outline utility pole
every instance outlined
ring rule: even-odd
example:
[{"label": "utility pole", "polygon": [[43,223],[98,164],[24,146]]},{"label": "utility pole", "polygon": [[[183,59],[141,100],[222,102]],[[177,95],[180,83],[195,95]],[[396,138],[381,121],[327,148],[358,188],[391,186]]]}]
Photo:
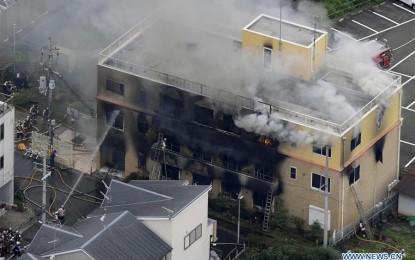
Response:
[{"label": "utility pole", "polygon": [[[53,135],[54,119],[52,119],[52,110],[51,106],[52,102],[52,92],[55,87],[55,83],[53,79],[52,80],[53,75],[58,75],[56,76],[61,77],[59,73],[53,71],[53,65],[54,53],[56,53],[56,60],[59,54],[59,49],[55,47],[52,47],[52,41],[50,36],[49,39],[49,45],[42,48],[41,53],[42,56],[40,65],[41,65],[43,71],[46,70],[48,75],[40,77],[40,81],[39,89],[41,93],[48,96],[47,118],[48,126],[48,143],[47,150],[43,152],[43,175],[42,179],[43,183],[42,190],[42,223],[45,223],[46,219],[46,180],[48,175],[47,170],[47,158],[53,150]],[[47,52],[47,59],[43,62],[43,56],[44,52]]]},{"label": "utility pole", "polygon": [[16,24],[13,24],[13,70],[14,74],[16,72],[15,68],[16,58],[15,40],[16,30],[15,32],[16,28]]},{"label": "utility pole", "polygon": [[328,170],[329,162],[329,146],[327,145],[325,146],[326,156],[325,174],[325,178],[324,187],[325,185],[324,194],[324,229],[323,246],[325,249],[328,245],[328,209],[329,183],[329,174]]}]

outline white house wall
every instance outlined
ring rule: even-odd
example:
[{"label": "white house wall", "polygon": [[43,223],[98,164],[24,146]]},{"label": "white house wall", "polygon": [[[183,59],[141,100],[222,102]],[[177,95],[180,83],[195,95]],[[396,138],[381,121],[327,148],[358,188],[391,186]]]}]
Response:
[{"label": "white house wall", "polygon": [[4,155],[4,165],[3,169],[0,169],[0,202],[4,202],[9,204],[13,204],[13,200],[14,166],[14,108],[11,108],[4,114],[0,117],[0,125],[4,123],[4,139],[0,141],[0,157]]},{"label": "white house wall", "polygon": [[407,216],[415,216],[415,198],[403,194],[399,194],[398,211],[398,213]]}]

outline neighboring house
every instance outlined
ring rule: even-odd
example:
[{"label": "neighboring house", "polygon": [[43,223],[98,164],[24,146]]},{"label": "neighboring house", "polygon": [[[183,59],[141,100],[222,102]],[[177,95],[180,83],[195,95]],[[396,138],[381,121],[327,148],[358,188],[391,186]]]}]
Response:
[{"label": "neighboring house", "polygon": [[170,260],[193,259],[209,259],[210,242],[214,241],[216,236],[215,221],[208,219],[208,193],[212,187],[208,186],[187,185],[186,181],[132,181],[128,183],[113,180],[100,207],[92,212],[88,217],[77,222],[73,227],[44,225],[40,229],[29,246],[26,257],[30,254],[44,258],[55,257],[54,259],[144,259]]},{"label": "neighboring house", "polygon": [[121,212],[106,214],[105,217],[96,217],[79,220],[71,229],[71,227],[43,224],[35,236],[26,251],[27,254],[26,259],[31,255],[41,259],[43,258],[52,259],[94,259],[98,260],[126,259],[161,260],[169,259],[168,256],[173,249],[127,210]]},{"label": "neighboring house", "polygon": [[[329,196],[328,227],[333,240],[343,237],[361,217],[354,202],[359,201],[365,213],[388,196],[388,186],[398,177],[400,128],[401,77],[374,69],[376,76],[350,69],[357,64],[342,60],[330,65],[325,63],[330,55],[326,53],[328,38],[327,32],[264,15],[259,16],[238,32],[217,23],[204,23],[204,27],[182,21],[174,21],[154,15],[133,28],[100,53],[98,68],[97,116],[99,121],[112,126],[101,147],[97,167],[110,166],[124,173],[124,177],[137,172],[148,174],[149,179],[186,179],[191,183],[212,185],[212,199],[220,195],[235,197],[241,193],[247,209],[264,211],[263,230],[267,230],[269,215],[276,197],[281,199],[290,216],[300,217],[310,224],[317,219],[322,224],[324,217],[324,188],[328,187]],[[98,127],[98,137],[103,135],[106,127]],[[325,178],[326,156],[329,179]]]},{"label": "neighboring house", "polygon": [[394,191],[398,192],[399,196],[398,197],[398,213],[407,216],[415,216],[415,171],[413,171],[409,173],[406,173],[396,185],[393,189]]},{"label": "neighboring house", "polygon": [[15,111],[14,107],[9,104],[5,102],[0,102],[0,204],[4,203],[9,204],[14,204],[14,157],[15,123]]}]

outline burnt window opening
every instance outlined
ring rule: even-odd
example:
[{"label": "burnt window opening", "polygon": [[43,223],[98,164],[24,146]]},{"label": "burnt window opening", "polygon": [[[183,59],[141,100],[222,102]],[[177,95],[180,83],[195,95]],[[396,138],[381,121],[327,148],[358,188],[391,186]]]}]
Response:
[{"label": "burnt window opening", "polygon": [[383,163],[383,149],[381,148],[376,148],[375,154],[375,158],[376,162],[377,162],[381,161],[379,162]]},{"label": "burnt window opening", "polygon": [[272,171],[270,166],[266,164],[256,163],[255,164],[255,177],[262,179],[268,179],[272,178]]},{"label": "burnt window opening", "polygon": [[139,96],[138,101],[140,106],[145,108],[147,105],[147,92],[144,90],[140,90],[139,92]]},{"label": "burnt window opening", "polygon": [[230,197],[234,199],[237,199],[239,194],[241,190],[241,188],[240,184],[230,183],[222,181],[221,184],[221,193],[226,196]]},{"label": "burnt window opening", "polygon": [[176,135],[168,133],[164,134],[166,149],[175,152],[180,153],[180,147],[181,145],[180,138]]},{"label": "burnt window opening", "polygon": [[295,180],[296,178],[297,180],[297,168],[292,166],[290,166],[290,178]]},{"label": "burnt window opening", "polygon": [[235,125],[234,120],[232,115],[224,114],[223,117],[223,130],[225,130],[225,131],[237,134],[240,134],[240,129]]},{"label": "burnt window opening", "polygon": [[180,117],[183,112],[183,110],[184,106],[183,101],[164,95],[162,95],[161,98],[161,102],[160,106],[163,114],[166,115],[176,118],[180,118]]},{"label": "burnt window opening", "polygon": [[192,157],[193,159],[201,161],[211,163],[212,159],[212,154],[208,152],[206,152],[200,149],[201,148],[196,148],[193,152]]},{"label": "burnt window opening", "polygon": [[124,95],[124,84],[110,79],[106,79],[106,90],[120,95]]},{"label": "burnt window opening", "polygon": [[3,169],[4,167],[4,156],[1,156],[0,159],[0,169]]},{"label": "burnt window opening", "polygon": [[[325,188],[326,180],[325,176],[319,175],[321,174],[312,173],[312,188],[321,191],[325,191]],[[331,182],[329,177],[328,179],[328,192],[330,193],[331,186]]]},{"label": "burnt window opening", "polygon": [[[318,145],[313,144],[313,152],[321,155],[326,156],[326,147],[328,146],[324,146]],[[328,150],[328,157],[332,157],[331,151],[331,147],[329,145]]]},{"label": "burnt window opening", "polygon": [[202,124],[213,127],[215,126],[214,115],[214,111],[211,109],[204,107],[196,105],[194,107],[194,113],[195,117],[194,120],[199,123]]},{"label": "burnt window opening", "polygon": [[0,129],[0,140],[3,140],[4,138],[4,131],[5,133],[4,128],[4,124],[1,124]]},{"label": "burnt window opening", "polygon": [[271,69],[272,65],[272,55],[273,51],[271,47],[270,49],[270,46],[264,46],[263,51],[263,56],[264,68],[267,69]]},{"label": "burnt window opening", "polygon": [[140,133],[147,133],[147,132],[149,128],[149,124],[147,120],[146,115],[143,113],[139,113],[137,117],[137,127]]},{"label": "burnt window opening", "polygon": [[199,174],[193,173],[193,184],[196,185],[211,185],[212,183],[212,178],[210,177],[204,176]]},{"label": "burnt window opening", "polygon": [[160,171],[160,175],[161,179],[168,180],[180,180],[180,169],[166,164],[162,164],[161,167]]},{"label": "burnt window opening", "polygon": [[360,165],[356,167],[351,169],[349,173],[349,185],[351,185],[358,181],[360,178]]},{"label": "burnt window opening", "polygon": [[237,171],[237,172],[241,171],[241,167],[238,162],[235,158],[228,154],[222,154],[224,153],[220,154],[220,159],[222,163],[223,168],[225,168],[233,171]]},{"label": "burnt window opening", "polygon": [[267,193],[262,193],[254,191],[253,191],[252,195],[253,201],[253,205],[256,206],[262,207],[262,208],[266,206]]},{"label": "burnt window opening", "polygon": [[[124,130],[124,117],[123,112],[119,111],[118,114],[114,120],[113,116],[114,118],[116,109],[112,106],[107,106],[105,112],[105,121],[107,125],[111,124],[112,123],[112,127],[119,130]],[[113,122],[111,122],[112,120]]]},{"label": "burnt window opening", "polygon": [[353,151],[361,142],[361,133],[359,133],[356,137],[351,140],[351,151]]},{"label": "burnt window opening", "polygon": [[112,162],[113,168],[123,171],[125,170],[125,155],[124,151],[119,149],[120,148],[113,148],[112,151]]},{"label": "burnt window opening", "polygon": [[142,153],[138,153],[138,168],[143,169],[145,169],[146,165],[146,155]]}]

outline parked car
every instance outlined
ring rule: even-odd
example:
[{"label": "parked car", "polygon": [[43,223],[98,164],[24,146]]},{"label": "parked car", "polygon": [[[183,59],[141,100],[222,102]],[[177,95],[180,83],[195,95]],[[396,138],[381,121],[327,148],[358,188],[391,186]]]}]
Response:
[{"label": "parked car", "polygon": [[415,0],[400,0],[400,2],[402,2],[406,4],[411,7],[411,8],[415,10]]}]

